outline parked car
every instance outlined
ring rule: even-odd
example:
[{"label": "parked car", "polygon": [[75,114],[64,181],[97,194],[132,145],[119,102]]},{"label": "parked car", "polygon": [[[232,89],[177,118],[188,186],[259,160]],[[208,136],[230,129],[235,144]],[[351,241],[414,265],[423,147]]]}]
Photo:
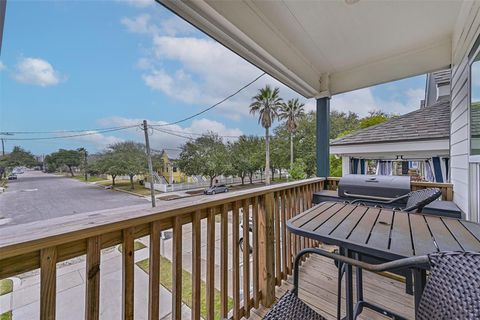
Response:
[{"label": "parked car", "polygon": [[218,184],[220,185],[215,185],[208,188],[204,190],[204,194],[209,195],[213,195],[219,193],[223,193],[228,192],[228,187],[224,184]]},{"label": "parked car", "polygon": [[8,180],[17,180],[17,175],[12,173],[12,175],[11,173],[8,177]]}]

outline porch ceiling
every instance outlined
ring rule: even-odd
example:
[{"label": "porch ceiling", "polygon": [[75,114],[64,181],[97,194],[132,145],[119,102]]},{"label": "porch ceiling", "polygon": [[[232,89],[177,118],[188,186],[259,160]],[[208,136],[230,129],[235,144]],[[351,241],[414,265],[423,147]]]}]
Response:
[{"label": "porch ceiling", "polygon": [[447,67],[451,61],[452,32],[463,1],[372,1],[368,0],[306,1],[262,1],[240,0],[235,1],[189,0],[184,1],[166,0],[158,1],[238,54],[306,97],[316,97],[345,92],[377,84],[425,73]]}]

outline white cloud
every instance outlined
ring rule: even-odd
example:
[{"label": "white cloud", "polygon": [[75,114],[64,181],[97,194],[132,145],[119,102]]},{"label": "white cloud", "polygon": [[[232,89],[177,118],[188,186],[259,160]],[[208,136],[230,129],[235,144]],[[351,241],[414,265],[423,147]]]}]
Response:
[{"label": "white cloud", "polygon": [[156,2],[153,0],[120,0],[120,1],[125,3],[134,7],[141,8],[145,8],[154,5]]},{"label": "white cloud", "polygon": [[6,65],[1,61],[0,62],[0,72],[6,69]]},{"label": "white cloud", "polygon": [[121,19],[121,23],[126,27],[129,32],[141,34],[156,34],[159,32],[159,28],[155,25],[150,23],[151,16],[148,14],[142,14],[132,19],[130,18],[125,18]]},{"label": "white cloud", "polygon": [[[386,100],[375,97],[371,88],[365,88],[358,90],[333,96],[331,100],[331,108],[334,110],[346,112],[351,111],[363,116],[367,115],[369,111],[376,110],[382,110],[388,113],[403,114],[410,112],[420,107],[420,100],[424,99],[425,94],[423,88],[411,88],[399,95],[397,95],[391,99]],[[402,102],[397,98],[404,97],[404,102]]]},{"label": "white cloud", "polygon": [[[110,145],[116,143],[124,141],[123,139],[113,136],[109,136],[99,133],[95,134],[94,134],[82,136],[77,137],[76,139],[89,143],[93,144],[97,149],[98,150],[102,150],[106,148]],[[96,131],[89,131],[85,133],[93,133]]]},{"label": "white cloud", "polygon": [[[175,16],[168,18],[152,18],[153,16],[143,14],[133,18],[122,18],[122,23],[128,31],[149,36],[152,42],[149,52],[144,52],[137,62],[136,67],[142,70],[142,78],[145,84],[153,90],[159,91],[173,99],[184,102],[188,104],[209,106],[225,98],[261,74],[260,70],[215,41],[208,38],[193,37],[194,29],[183,20]],[[280,88],[282,96],[286,99],[299,96],[291,90],[271,77],[266,75],[253,85],[217,107],[214,111],[229,119],[239,120],[245,117],[250,117],[248,109],[252,97],[259,88],[269,84]]]},{"label": "white cloud", "polygon": [[[150,131],[150,142],[152,149],[160,150],[165,148],[170,149],[176,149],[189,140],[180,136],[185,136],[195,138],[200,134],[210,132],[214,132],[221,136],[230,136],[224,139],[224,141],[231,141],[237,139],[234,138],[243,134],[242,130],[235,128],[228,128],[222,123],[204,118],[193,120],[190,126],[186,127],[183,127],[179,125],[173,125],[158,127],[159,129],[168,131],[169,133],[162,132],[155,130]],[[98,120],[101,126],[123,126],[139,124],[144,120],[140,119],[135,119],[119,117],[111,117]],[[143,141],[143,131],[139,130],[129,130],[128,133],[132,135],[132,139],[139,141]],[[164,121],[156,121],[148,120],[148,125],[162,125],[168,123]]]},{"label": "white cloud", "polygon": [[56,85],[60,83],[63,79],[59,72],[55,70],[53,66],[47,61],[42,59],[36,58],[22,58],[16,66],[13,76],[15,80],[22,83],[36,85],[44,87]]}]

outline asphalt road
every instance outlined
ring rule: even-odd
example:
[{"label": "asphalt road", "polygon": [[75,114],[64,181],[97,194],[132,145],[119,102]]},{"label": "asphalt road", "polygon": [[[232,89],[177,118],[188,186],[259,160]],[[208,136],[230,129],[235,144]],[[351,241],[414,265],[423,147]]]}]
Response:
[{"label": "asphalt road", "polygon": [[43,173],[39,171],[26,171],[24,174],[18,175],[18,180],[9,181],[7,191],[0,194],[0,228],[8,225],[25,223],[48,219],[80,213],[140,204],[144,204],[148,203],[145,199],[129,194],[107,190],[73,179],[56,175]]}]

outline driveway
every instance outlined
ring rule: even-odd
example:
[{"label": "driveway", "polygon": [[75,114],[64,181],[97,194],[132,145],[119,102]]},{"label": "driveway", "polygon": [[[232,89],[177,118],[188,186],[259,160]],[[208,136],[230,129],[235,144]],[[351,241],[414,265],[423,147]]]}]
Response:
[{"label": "driveway", "polygon": [[26,171],[24,174],[18,175],[18,180],[9,181],[7,191],[0,195],[0,227],[13,224],[20,224],[80,213],[106,209],[111,209],[120,207],[147,203],[146,199],[125,193],[102,189],[97,186],[61,176],[45,173],[38,171]]}]

